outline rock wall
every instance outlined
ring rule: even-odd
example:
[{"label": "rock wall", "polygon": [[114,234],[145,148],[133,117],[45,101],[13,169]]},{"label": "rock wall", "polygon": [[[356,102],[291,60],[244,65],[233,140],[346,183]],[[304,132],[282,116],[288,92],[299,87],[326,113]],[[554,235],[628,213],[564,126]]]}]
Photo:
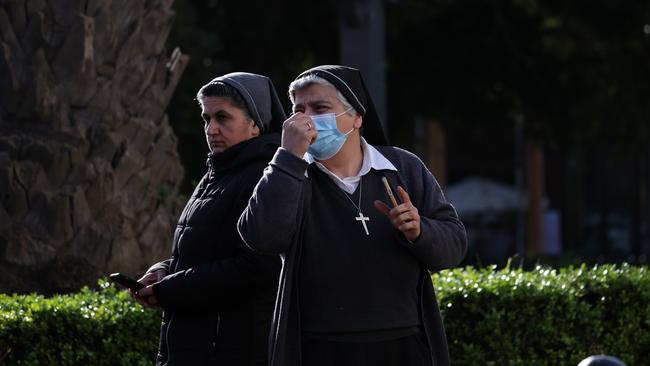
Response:
[{"label": "rock wall", "polygon": [[156,260],[169,256],[172,231],[181,207],[176,196],[184,173],[176,149],[177,141],[164,111],[189,58],[178,51],[171,52],[164,46],[174,18],[171,0],[5,0],[0,2],[0,292],[38,291],[44,293],[73,291],[86,284],[94,284],[98,277],[114,271],[122,271],[135,276]]}]

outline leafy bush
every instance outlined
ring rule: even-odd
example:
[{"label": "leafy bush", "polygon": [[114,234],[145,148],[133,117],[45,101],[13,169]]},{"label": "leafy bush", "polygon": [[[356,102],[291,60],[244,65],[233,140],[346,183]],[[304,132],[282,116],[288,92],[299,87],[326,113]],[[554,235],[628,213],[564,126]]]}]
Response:
[{"label": "leafy bush", "polygon": [[432,276],[444,318],[453,365],[575,365],[591,354],[608,354],[617,356],[629,365],[648,365],[650,352],[650,275],[647,267],[605,265],[588,269],[584,265],[579,268],[566,268],[558,271],[540,267],[530,271],[506,268],[498,271],[493,267],[482,269],[466,268],[447,271]]},{"label": "leafy bush", "polygon": [[[482,269],[468,268],[446,271],[432,276],[445,322],[453,365],[524,365],[575,366],[588,355],[603,353],[615,355],[630,365],[648,365],[647,357],[650,352],[650,277],[647,267],[617,266],[608,265],[588,269],[584,267],[555,270],[541,267],[530,271],[508,268],[501,270],[490,267]],[[157,311],[144,310],[124,292],[100,279],[100,290],[94,291],[84,288],[80,293],[50,298],[34,295],[0,295],[0,365],[152,365],[156,353],[160,315]]]},{"label": "leafy bush", "polygon": [[99,280],[100,291],[94,291],[84,288],[79,293],[48,298],[38,295],[10,295],[0,294],[0,364],[15,365],[146,365],[153,365],[158,343],[158,331],[160,323],[160,312],[156,311],[144,310],[130,298],[126,291],[118,290],[104,280]]}]

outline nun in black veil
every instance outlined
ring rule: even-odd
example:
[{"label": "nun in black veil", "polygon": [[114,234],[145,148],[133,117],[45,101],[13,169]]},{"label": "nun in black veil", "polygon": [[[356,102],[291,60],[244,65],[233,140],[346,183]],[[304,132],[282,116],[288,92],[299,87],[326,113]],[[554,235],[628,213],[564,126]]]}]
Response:
[{"label": "nun in black veil", "polygon": [[415,155],[399,148],[388,146],[379,117],[358,69],[335,65],[323,65],[304,71],[290,84],[289,91],[293,113],[284,123],[281,146],[266,169],[239,221],[239,231],[247,245],[261,253],[278,253],[284,258],[270,339],[270,366],[300,365],[355,365],[441,366],[450,364],[445,332],[429,273],[459,265],[467,249],[466,231],[455,210],[446,200],[435,178]]}]

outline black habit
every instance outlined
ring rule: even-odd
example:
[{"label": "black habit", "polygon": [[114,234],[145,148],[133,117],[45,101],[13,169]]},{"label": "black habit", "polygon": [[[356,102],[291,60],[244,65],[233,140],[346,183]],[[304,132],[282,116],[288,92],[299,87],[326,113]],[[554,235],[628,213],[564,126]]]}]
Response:
[{"label": "black habit", "polygon": [[[266,169],[239,221],[239,231],[246,244],[260,253],[278,253],[284,258],[270,340],[270,366],[300,366],[303,362],[303,351],[310,352],[311,341],[316,337],[316,345],[322,353],[327,344],[327,332],[334,331],[334,339],[351,339],[349,332],[357,332],[363,327],[370,327],[371,332],[361,335],[361,341],[386,335],[378,326],[390,326],[387,331],[391,345],[395,345],[396,334],[411,335],[401,340],[409,340],[400,349],[411,347],[418,339],[418,331],[423,333],[431,365],[446,366],[450,364],[447,342],[443,324],[429,273],[458,265],[464,256],[467,248],[466,232],[454,209],[446,200],[435,178],[415,155],[395,147],[375,146],[379,153],[392,163],[397,170],[373,170],[362,178],[363,184],[376,184],[379,175],[385,175],[393,187],[402,186],[409,194],[421,217],[421,236],[412,243],[393,227],[391,236],[384,231],[391,225],[385,217],[375,217],[373,224],[380,225],[377,245],[393,244],[393,248],[384,247],[382,258],[368,259],[377,252],[371,250],[372,239],[365,244],[361,240],[347,241],[349,245],[366,245],[369,249],[357,248],[355,252],[349,252],[339,243],[331,243],[333,251],[353,258],[322,258],[321,269],[332,277],[331,282],[322,276],[306,271],[318,260],[311,251],[318,240],[318,231],[337,230],[338,226],[351,230],[360,230],[359,226],[349,228],[342,222],[354,217],[348,213],[330,214],[326,219],[317,214],[327,202],[341,207],[345,197],[328,199],[322,185],[329,184],[319,178],[316,168],[287,150],[280,148]],[[382,261],[388,271],[400,270],[411,264],[416,273],[412,276],[405,272],[406,286],[412,286],[412,292],[407,292],[407,297],[414,296],[414,302],[402,298],[401,304],[417,307],[401,311],[399,307],[386,306],[394,313],[386,322],[376,314],[371,319],[353,320],[348,330],[345,325],[354,315],[345,313],[345,306],[357,307],[356,316],[363,317],[362,308],[371,304],[371,299],[379,288],[370,284],[372,277],[368,278],[369,289],[361,289],[356,297],[349,284],[335,274],[336,268],[346,261],[362,264],[369,260],[375,270]],[[342,66],[328,65],[310,69],[297,78],[313,73],[331,82],[363,117],[363,135],[369,144],[385,146],[386,142],[380,121],[358,70]],[[305,298],[301,291],[314,292],[336,291],[337,286],[350,294],[323,301],[336,324],[336,328],[328,328],[327,319],[320,317],[316,299]],[[303,281],[303,276],[311,276],[320,282],[321,289],[306,289],[311,284]],[[390,283],[385,289],[396,296],[403,294]],[[363,200],[386,199],[386,195],[378,197],[364,196]],[[388,254],[392,249],[399,252],[397,261]],[[348,266],[347,273],[354,273],[355,269]],[[322,269],[322,265],[330,265],[332,269]],[[352,345],[346,352],[351,354],[354,350]],[[377,294],[385,300],[387,294]],[[336,301],[343,309],[336,309]],[[395,263],[404,259],[403,265]],[[363,208],[367,215],[370,208]],[[316,207],[314,202],[323,202]]]}]

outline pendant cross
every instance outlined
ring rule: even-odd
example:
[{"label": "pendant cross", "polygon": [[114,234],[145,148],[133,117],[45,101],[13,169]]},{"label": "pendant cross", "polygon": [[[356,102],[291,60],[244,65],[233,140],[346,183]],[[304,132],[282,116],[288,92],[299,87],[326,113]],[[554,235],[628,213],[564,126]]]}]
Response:
[{"label": "pendant cross", "polygon": [[369,217],[366,217],[362,214],[364,213],[359,212],[359,216],[354,218],[357,220],[355,221],[360,221],[362,224],[364,228],[366,235],[370,236],[369,235],[369,232],[366,223],[366,221],[369,221]]}]

